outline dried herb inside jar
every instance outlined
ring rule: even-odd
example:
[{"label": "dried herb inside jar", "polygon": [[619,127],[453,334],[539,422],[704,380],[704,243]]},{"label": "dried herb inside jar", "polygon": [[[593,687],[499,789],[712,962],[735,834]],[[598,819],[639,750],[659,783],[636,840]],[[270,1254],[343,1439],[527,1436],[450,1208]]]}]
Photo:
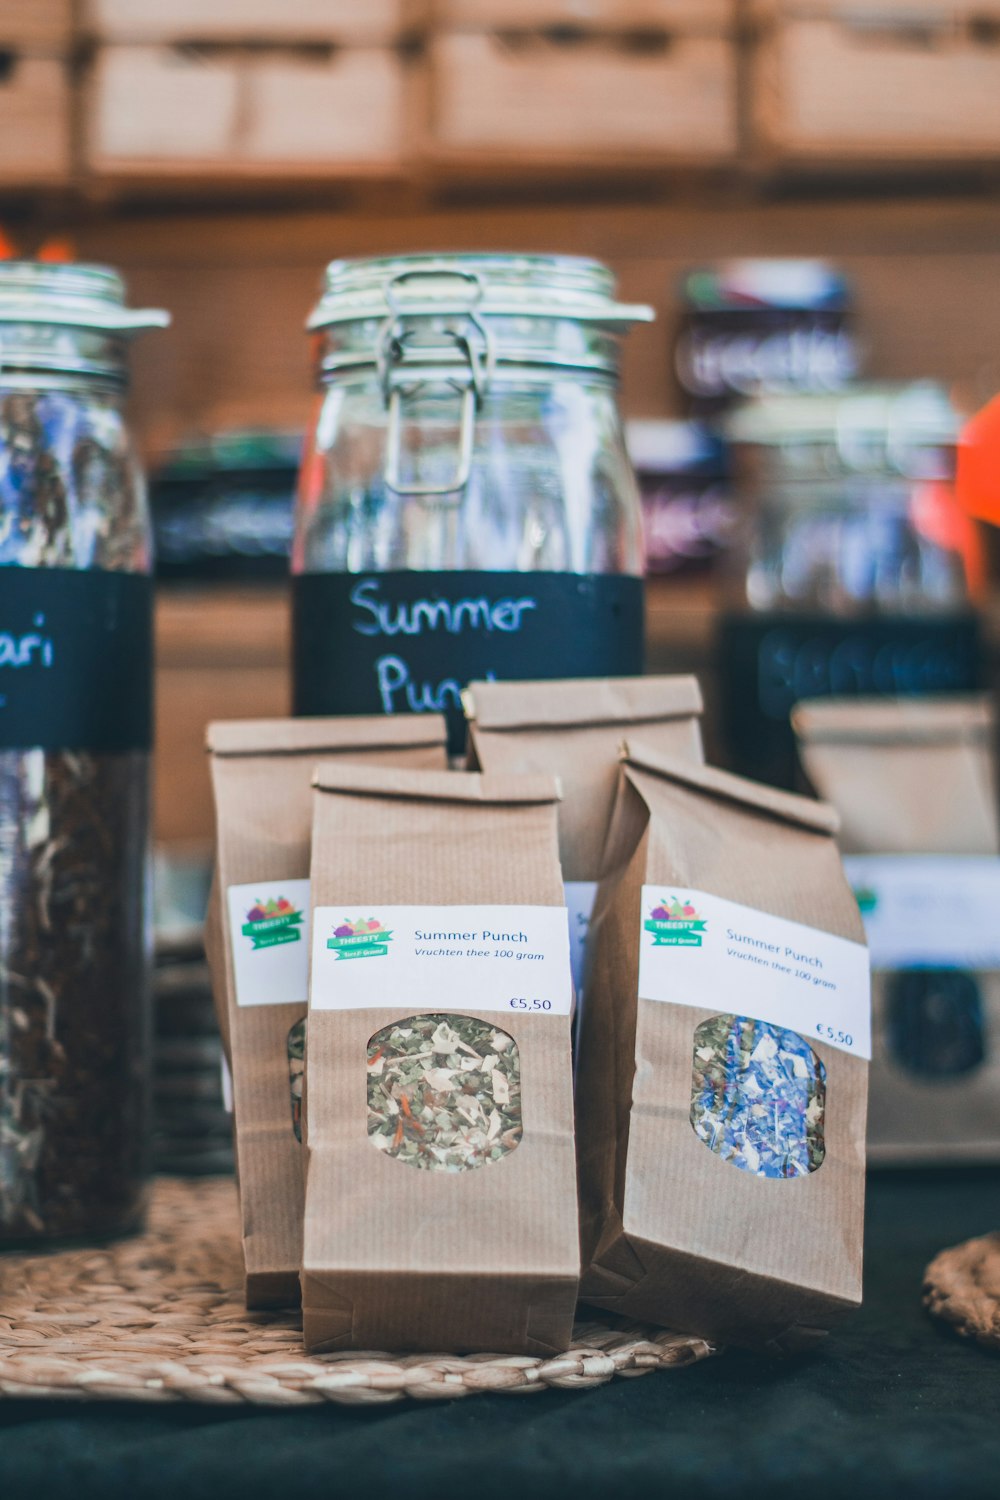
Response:
[{"label": "dried herb inside jar", "polygon": [[375,1034],[368,1044],[368,1133],[373,1145],[387,1155],[421,1169],[454,1172],[474,1169],[500,1159],[516,1148],[522,1138],[520,1064],[517,1045],[508,1033],[479,1019],[458,1015],[414,1015]]},{"label": "dried herb inside jar", "polygon": [[146,1044],[146,960],[142,938],[148,762],[142,753],[111,755],[34,751],[0,751],[0,1235],[5,1240],[97,1234],[125,1229],[138,1218],[146,1132],[143,1075]]}]

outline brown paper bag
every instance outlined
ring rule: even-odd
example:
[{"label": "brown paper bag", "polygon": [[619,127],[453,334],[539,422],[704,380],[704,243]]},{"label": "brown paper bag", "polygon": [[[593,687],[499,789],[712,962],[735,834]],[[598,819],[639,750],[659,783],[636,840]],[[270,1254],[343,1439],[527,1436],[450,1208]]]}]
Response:
[{"label": "brown paper bag", "polygon": [[569,1014],[571,994],[567,925],[557,852],[556,785],[552,778],[380,771],[327,764],[318,768],[312,857],[313,955],[309,1020],[307,1178],[302,1293],[306,1349],[483,1350],[537,1354],[565,1350],[571,1336],[579,1273]]},{"label": "brown paper bag", "polygon": [[308,884],[313,770],[317,759],[338,756],[386,766],[437,767],[445,766],[445,721],[432,717],[238,721],[211,723],[207,733],[217,826],[216,868],[206,927],[206,943],[218,1016],[233,1080],[234,1118],[248,1306],[257,1308],[298,1302],[303,1188],[300,1115],[308,970]]},{"label": "brown paper bag", "polygon": [[793,711],[792,720],[804,769],[817,792],[836,807],[841,817],[840,846],[844,853],[995,854],[999,852],[994,760],[996,733],[995,715],[987,697],[834,699],[800,702]]},{"label": "brown paper bag", "polygon": [[790,1348],[814,1338],[859,1302],[861,1293],[868,985],[861,921],[834,844],[835,813],[820,804],[647,751],[635,741],[626,755],[594,917],[594,954],[580,1046],[576,1112],[580,1147],[585,1300],[604,1308],[729,1343]]},{"label": "brown paper bag", "polygon": [[[801,757],[814,785],[840,812],[849,874],[871,926],[873,977],[873,1045],[867,1152],[872,1163],[891,1165],[1000,1160],[1000,945],[996,941],[998,814],[995,778],[996,713],[988,697],[936,699],[818,701],[799,704],[793,716]],[[901,911],[905,902],[907,930],[884,930],[888,903]]]},{"label": "brown paper bag", "polygon": [[521,682],[473,682],[462,696],[469,722],[469,768],[490,772],[551,774],[560,779],[559,842],[569,912],[574,979],[578,991],[582,988],[587,934],[619,772],[619,749],[626,736],[635,732],[649,748],[699,762],[703,760],[699,719],[703,704],[697,679],[690,676]]}]

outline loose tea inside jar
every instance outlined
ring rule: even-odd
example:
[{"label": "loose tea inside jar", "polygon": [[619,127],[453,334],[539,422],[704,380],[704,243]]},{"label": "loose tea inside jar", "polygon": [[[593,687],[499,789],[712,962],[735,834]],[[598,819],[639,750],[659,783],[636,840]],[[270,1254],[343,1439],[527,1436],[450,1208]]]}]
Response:
[{"label": "loose tea inside jar", "polygon": [[152,598],[146,504],[122,412],[127,335],[167,323],[165,313],[128,311],[120,278],[104,268],[10,262],[0,265],[0,611],[0,1243],[118,1233],[139,1223],[147,1141],[146,1077],[149,971],[147,890],[148,761],[151,733]]}]

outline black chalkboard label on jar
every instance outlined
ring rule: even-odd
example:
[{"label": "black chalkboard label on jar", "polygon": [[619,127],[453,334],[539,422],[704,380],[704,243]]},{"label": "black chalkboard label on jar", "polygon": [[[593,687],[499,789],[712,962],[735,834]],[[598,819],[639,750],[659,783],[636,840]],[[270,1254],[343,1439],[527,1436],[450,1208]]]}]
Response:
[{"label": "black chalkboard label on jar", "polygon": [[643,669],[643,581],[632,576],[534,572],[395,572],[359,574],[303,574],[293,579],[294,713],[300,715],[444,712],[449,722],[449,752],[459,755],[465,745],[460,692],[470,681],[638,675]]},{"label": "black chalkboard label on jar", "polygon": [[88,750],[99,754],[150,749],[152,738],[152,581],[145,575],[111,571],[0,566],[0,749]]},{"label": "black chalkboard label on jar", "polygon": [[730,759],[740,773],[781,786],[793,787],[798,779],[796,750],[789,716],[796,703],[809,698],[946,694],[975,690],[979,685],[979,630],[975,614],[968,612],[922,618],[885,616],[857,622],[822,616],[732,614],[722,619],[717,645],[724,732]]}]

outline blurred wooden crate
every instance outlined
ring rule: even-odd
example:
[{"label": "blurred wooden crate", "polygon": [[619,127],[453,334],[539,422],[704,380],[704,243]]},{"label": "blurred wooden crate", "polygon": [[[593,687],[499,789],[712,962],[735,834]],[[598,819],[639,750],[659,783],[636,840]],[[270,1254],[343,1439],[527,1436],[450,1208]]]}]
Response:
[{"label": "blurred wooden crate", "polygon": [[716,162],[735,156],[738,148],[736,52],[734,40],[723,34],[662,30],[643,36],[640,47],[624,35],[584,29],[567,33],[439,32],[429,43],[430,155],[438,161],[585,166],[592,163]]},{"label": "blurred wooden crate", "polygon": [[69,50],[73,37],[73,19],[72,0],[0,0],[0,50],[26,50],[35,54],[62,55]]},{"label": "blurred wooden crate", "polygon": [[405,130],[406,70],[402,57],[391,48],[280,48],[266,49],[109,46],[98,49],[86,95],[88,165],[93,172],[125,176],[252,176],[392,174],[401,168]]},{"label": "blurred wooden crate", "polygon": [[[355,45],[393,42],[419,24],[423,9],[422,0],[84,0],[83,26],[90,35],[109,43],[155,43],[223,41],[234,43],[259,42],[332,42]],[[28,5],[32,0],[15,0],[15,4]]]},{"label": "blurred wooden crate", "polygon": [[0,185],[60,185],[69,181],[72,169],[70,80],[66,64],[56,56],[40,56],[20,51],[4,51],[0,61]]},{"label": "blurred wooden crate", "polygon": [[1000,0],[986,0],[972,7],[922,0],[755,0],[756,36],[752,51],[751,110],[757,142],[767,154],[780,159],[823,160],[830,162],[985,159],[1000,155]]},{"label": "blurred wooden crate", "polygon": [[608,31],[655,28],[718,32],[734,24],[737,0],[430,0],[433,24],[448,29],[469,29],[481,32],[503,28],[538,29],[555,26],[582,27]]}]

